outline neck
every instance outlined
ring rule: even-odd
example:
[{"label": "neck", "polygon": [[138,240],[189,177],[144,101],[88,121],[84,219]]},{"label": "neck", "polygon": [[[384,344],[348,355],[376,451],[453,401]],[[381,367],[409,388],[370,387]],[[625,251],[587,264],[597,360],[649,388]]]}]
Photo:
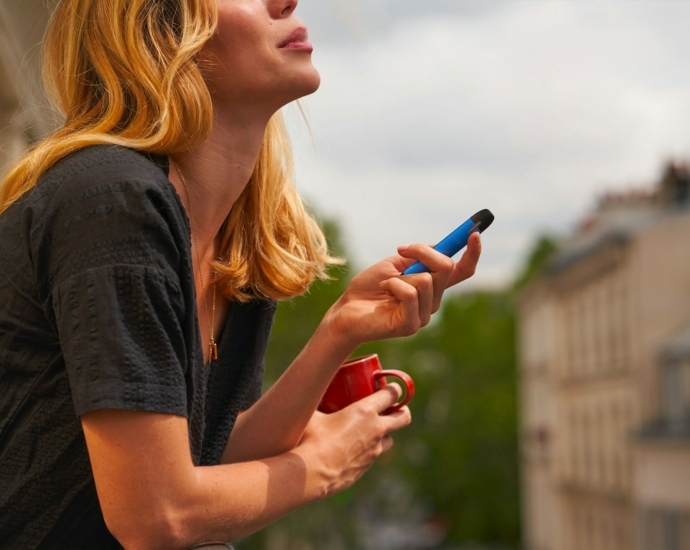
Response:
[{"label": "neck", "polygon": [[[193,219],[194,229],[201,257],[206,260],[214,259],[216,255],[214,248],[215,237],[233,206],[247,185],[256,163],[270,116],[265,114],[249,114],[247,109],[229,109],[215,108],[213,129],[207,140],[187,153],[173,157],[175,168],[170,171],[170,180],[181,198],[189,216]],[[179,173],[183,174],[189,188],[189,200]]]}]

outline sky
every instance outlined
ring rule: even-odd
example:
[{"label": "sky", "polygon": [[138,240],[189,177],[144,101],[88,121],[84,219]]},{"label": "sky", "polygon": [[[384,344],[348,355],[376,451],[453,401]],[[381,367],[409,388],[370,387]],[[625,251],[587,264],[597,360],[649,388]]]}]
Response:
[{"label": "sky", "polygon": [[666,159],[690,159],[690,56],[687,52],[687,30],[690,26],[690,2],[675,0],[301,0],[295,13],[307,25],[315,50],[312,58],[323,79],[320,90],[303,100],[312,136],[294,106],[286,111],[295,147],[298,189],[322,216],[340,221],[351,262],[359,270],[394,253],[398,245],[416,242],[435,243],[481,208],[489,208],[497,218],[483,236],[483,255],[476,275],[464,288],[495,287],[511,282],[537,236],[543,233],[562,235],[571,231],[604,191],[653,185]]}]

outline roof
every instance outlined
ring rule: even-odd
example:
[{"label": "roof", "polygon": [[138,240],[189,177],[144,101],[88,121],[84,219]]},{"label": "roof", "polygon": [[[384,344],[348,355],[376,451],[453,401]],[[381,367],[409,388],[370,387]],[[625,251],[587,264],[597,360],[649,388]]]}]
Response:
[{"label": "roof", "polygon": [[654,225],[668,216],[668,212],[651,204],[647,204],[634,208],[623,207],[597,212],[582,225],[586,228],[561,245],[561,250],[550,262],[547,271],[548,275],[556,275],[582,260],[611,245],[624,244],[630,240],[634,235]]},{"label": "roof", "polygon": [[547,270],[548,275],[555,275],[565,270],[583,259],[590,256],[612,244],[623,244],[629,240],[630,233],[622,231],[614,231],[598,235],[597,238],[587,242],[569,246],[558,252],[549,263]]}]

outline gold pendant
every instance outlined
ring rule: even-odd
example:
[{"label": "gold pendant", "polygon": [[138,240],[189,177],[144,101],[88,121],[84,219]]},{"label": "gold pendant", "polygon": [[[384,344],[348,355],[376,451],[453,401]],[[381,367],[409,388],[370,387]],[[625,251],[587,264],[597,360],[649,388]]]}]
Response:
[{"label": "gold pendant", "polygon": [[218,352],[217,345],[213,339],[211,339],[209,346],[209,362],[211,362],[218,359]]}]

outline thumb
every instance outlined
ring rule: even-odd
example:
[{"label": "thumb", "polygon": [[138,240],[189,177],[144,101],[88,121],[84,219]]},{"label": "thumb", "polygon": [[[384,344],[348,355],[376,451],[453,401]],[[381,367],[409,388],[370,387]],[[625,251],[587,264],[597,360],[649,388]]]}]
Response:
[{"label": "thumb", "polygon": [[359,402],[368,402],[372,404],[377,412],[381,413],[389,408],[397,402],[402,395],[402,388],[396,383],[390,383],[385,386],[371,395],[364,398]]}]

